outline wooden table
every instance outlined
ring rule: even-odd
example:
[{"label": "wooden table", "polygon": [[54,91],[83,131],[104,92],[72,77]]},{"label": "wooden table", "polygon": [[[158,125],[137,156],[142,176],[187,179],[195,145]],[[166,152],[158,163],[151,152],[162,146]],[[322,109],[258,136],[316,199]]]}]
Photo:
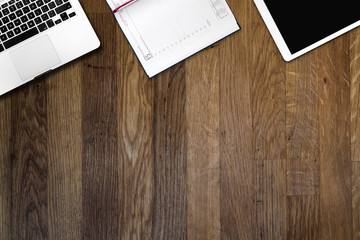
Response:
[{"label": "wooden table", "polygon": [[360,114],[360,29],[351,32],[289,63],[283,61],[252,0],[228,0],[229,4],[242,27],[241,31],[207,49],[150,80],[149,81],[104,0],[83,0],[82,4],[102,43],[101,48],[43,77],[0,97],[0,239],[105,239],[311,239],[360,239]]}]

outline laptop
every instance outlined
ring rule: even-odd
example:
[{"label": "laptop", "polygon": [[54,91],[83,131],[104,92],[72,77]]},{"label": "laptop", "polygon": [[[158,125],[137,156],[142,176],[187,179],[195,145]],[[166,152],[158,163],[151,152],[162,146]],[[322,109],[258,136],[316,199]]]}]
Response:
[{"label": "laptop", "polygon": [[49,72],[99,47],[100,42],[84,12],[78,0],[0,0],[0,95]]}]

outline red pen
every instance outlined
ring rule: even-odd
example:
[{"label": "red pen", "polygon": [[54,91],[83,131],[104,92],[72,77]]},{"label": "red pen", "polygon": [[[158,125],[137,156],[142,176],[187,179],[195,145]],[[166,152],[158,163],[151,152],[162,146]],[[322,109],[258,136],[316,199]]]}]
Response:
[{"label": "red pen", "polygon": [[131,4],[136,1],[138,0],[131,0],[129,1],[128,1],[118,7],[114,10],[113,9],[113,13],[115,13],[121,9]]}]

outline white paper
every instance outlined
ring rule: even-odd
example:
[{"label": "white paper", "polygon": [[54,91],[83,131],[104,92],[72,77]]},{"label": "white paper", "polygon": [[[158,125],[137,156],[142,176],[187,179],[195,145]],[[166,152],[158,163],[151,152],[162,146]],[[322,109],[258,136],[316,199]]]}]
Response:
[{"label": "white paper", "polygon": [[[225,0],[138,0],[115,14],[116,19],[132,47],[147,74],[150,78],[179,62],[218,41],[232,33],[240,29],[235,18]],[[106,0],[112,10],[127,1],[125,0]]]}]

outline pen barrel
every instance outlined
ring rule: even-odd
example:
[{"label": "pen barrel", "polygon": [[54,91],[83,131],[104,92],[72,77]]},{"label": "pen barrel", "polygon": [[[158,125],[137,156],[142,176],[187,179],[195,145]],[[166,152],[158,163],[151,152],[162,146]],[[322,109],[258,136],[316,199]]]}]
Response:
[{"label": "pen barrel", "polygon": [[120,10],[135,2],[137,0],[131,0],[129,1],[128,1],[124,3],[118,7],[114,10],[113,9],[113,13],[115,13]]}]

